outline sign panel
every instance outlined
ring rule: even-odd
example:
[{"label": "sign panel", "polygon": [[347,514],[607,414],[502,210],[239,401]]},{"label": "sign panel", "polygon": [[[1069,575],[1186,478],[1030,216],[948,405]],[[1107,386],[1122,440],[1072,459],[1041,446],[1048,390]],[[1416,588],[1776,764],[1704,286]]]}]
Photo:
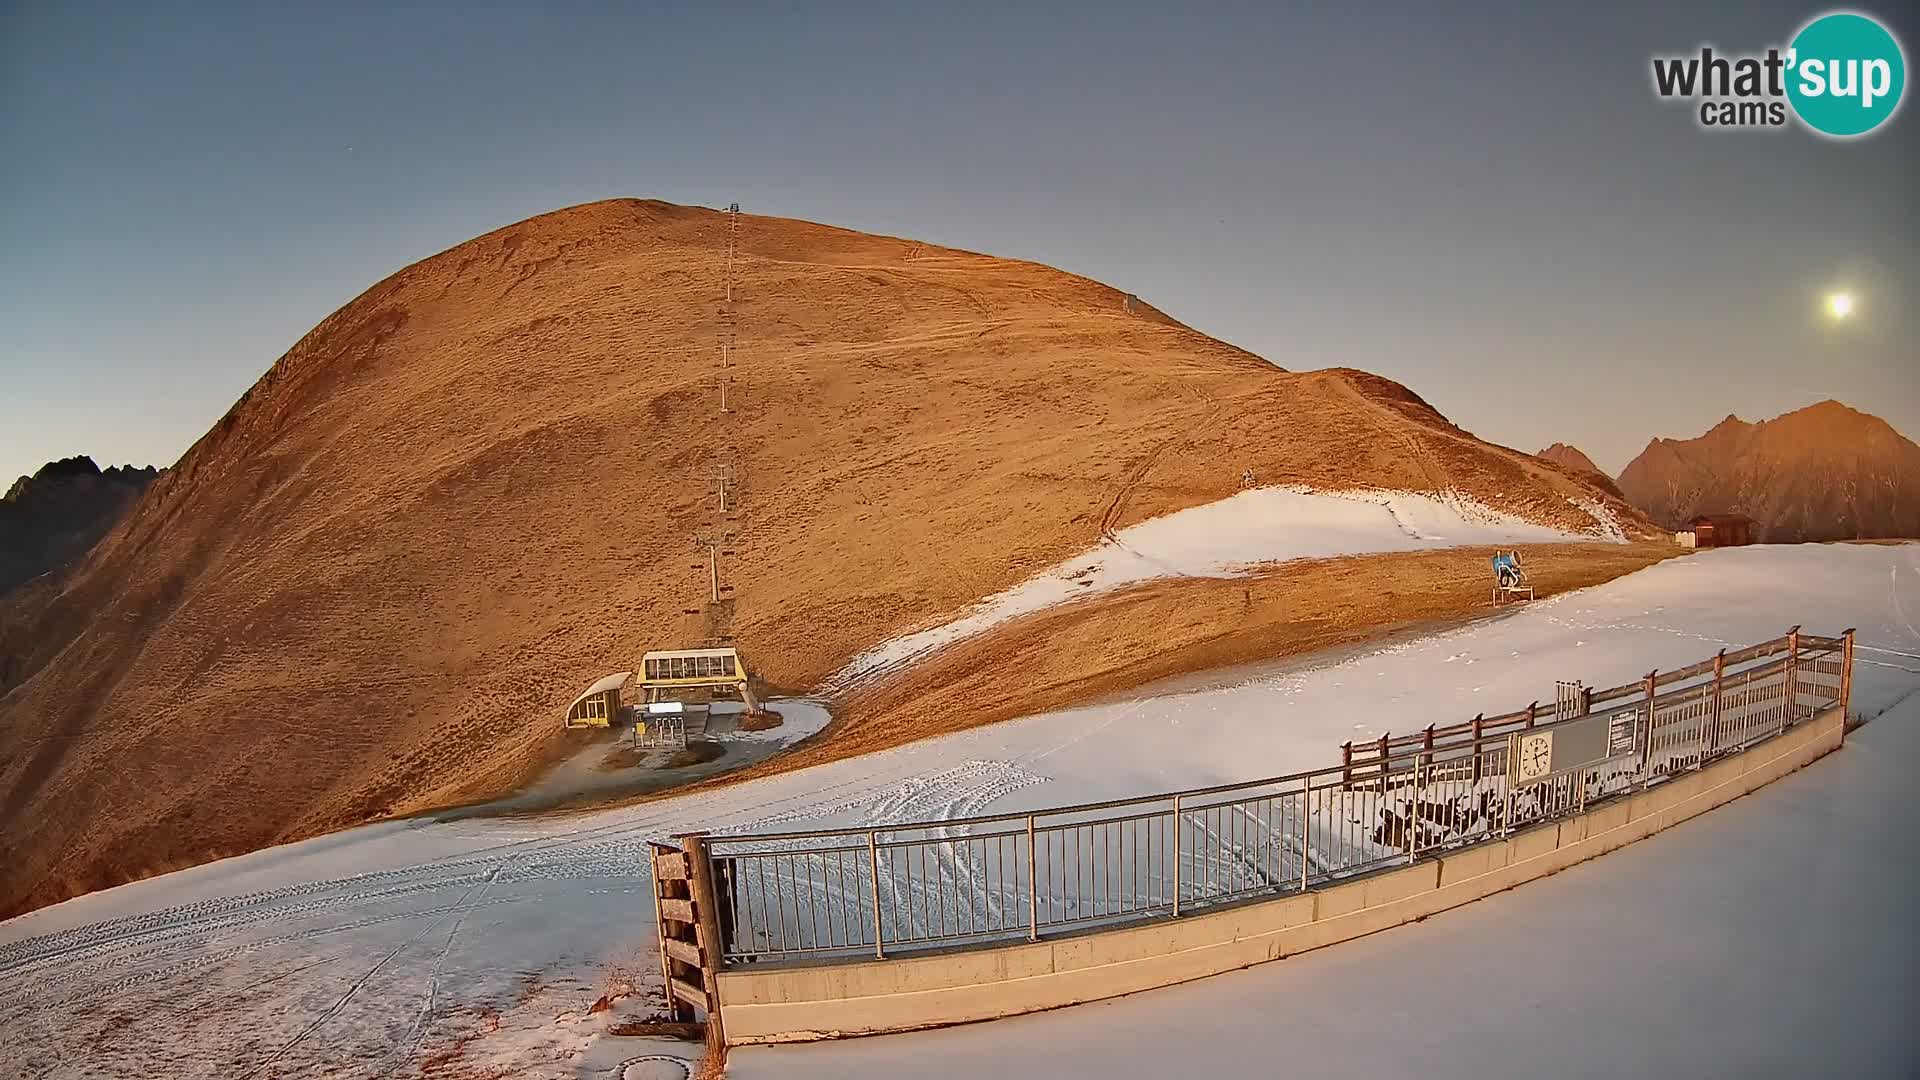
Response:
[{"label": "sign panel", "polygon": [[1636,731],[1640,713],[1635,708],[1609,715],[1608,750],[1610,756],[1620,756],[1633,753],[1636,748]]},{"label": "sign panel", "polygon": [[[1577,718],[1538,729],[1513,733],[1509,745],[1509,781],[1516,784],[1532,784],[1555,776],[1598,764],[1633,748],[1634,717],[1629,712],[1623,722],[1621,714],[1605,714]],[[1617,750],[1617,742],[1623,729],[1625,733],[1626,751]]]}]

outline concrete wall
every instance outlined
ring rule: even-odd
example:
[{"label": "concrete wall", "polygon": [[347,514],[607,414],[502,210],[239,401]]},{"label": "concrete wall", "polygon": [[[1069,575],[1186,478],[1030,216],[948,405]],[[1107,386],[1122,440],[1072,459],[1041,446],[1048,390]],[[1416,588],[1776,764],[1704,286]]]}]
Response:
[{"label": "concrete wall", "polygon": [[996,948],[824,966],[726,971],[718,976],[722,1016],[729,1044],[771,1043],[900,1031],[989,1019],[1107,998],[1217,974],[1383,930],[1496,893],[1636,841],[1745,794],[1841,746],[1845,715],[1837,706],[1782,737],[1634,796],[1616,799],[1583,815],[1519,832],[1513,837],[1301,895],[1099,933]]}]

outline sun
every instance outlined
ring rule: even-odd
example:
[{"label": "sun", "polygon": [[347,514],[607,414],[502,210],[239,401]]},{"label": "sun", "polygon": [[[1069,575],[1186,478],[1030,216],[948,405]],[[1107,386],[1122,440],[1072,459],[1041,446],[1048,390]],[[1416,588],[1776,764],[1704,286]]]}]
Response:
[{"label": "sun", "polygon": [[1850,317],[1853,312],[1855,304],[1854,299],[1850,293],[1842,291],[1829,294],[1826,299],[1826,310],[1830,317],[1836,320],[1844,320]]}]

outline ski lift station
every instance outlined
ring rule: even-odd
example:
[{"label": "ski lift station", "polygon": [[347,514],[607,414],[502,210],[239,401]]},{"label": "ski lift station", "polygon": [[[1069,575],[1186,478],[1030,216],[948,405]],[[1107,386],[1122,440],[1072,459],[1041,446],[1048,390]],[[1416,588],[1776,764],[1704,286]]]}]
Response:
[{"label": "ski lift station", "polygon": [[[683,703],[689,690],[732,691],[753,714],[760,711],[749,684],[749,673],[735,648],[708,648],[704,649],[651,651],[644,654],[638,690],[631,702],[646,707],[642,710],[656,719],[671,711],[677,713],[682,709],[656,709],[651,706]],[[623,670],[598,679],[571,702],[565,713],[564,728],[609,727],[621,719],[623,706],[637,673]]]},{"label": "ski lift station", "polygon": [[736,649],[729,647],[685,650],[650,651],[643,656],[641,684],[642,698],[649,702],[672,699],[684,690],[697,688],[733,690],[753,713],[760,711],[749,686],[748,672]]},{"label": "ski lift station", "polygon": [[634,671],[623,671],[604,676],[575,698],[566,711],[564,724],[565,728],[607,727],[620,716],[622,692],[634,677]]}]

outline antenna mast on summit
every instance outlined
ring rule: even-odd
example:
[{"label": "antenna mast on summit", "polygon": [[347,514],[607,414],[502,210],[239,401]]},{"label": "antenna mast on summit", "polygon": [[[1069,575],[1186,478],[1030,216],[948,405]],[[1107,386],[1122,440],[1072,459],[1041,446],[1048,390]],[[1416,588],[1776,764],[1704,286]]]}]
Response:
[{"label": "antenna mast on summit", "polygon": [[730,410],[727,401],[727,389],[732,380],[731,350],[735,340],[736,318],[733,308],[733,287],[734,269],[738,247],[739,205],[736,201],[726,208],[727,226],[723,280],[724,302],[720,315],[719,335],[720,339],[719,405],[721,414],[726,415]]},{"label": "antenna mast on summit", "polygon": [[730,305],[732,301],[732,277],[737,245],[738,227],[740,207],[736,201],[727,207],[728,223],[726,258],[726,300]]}]

